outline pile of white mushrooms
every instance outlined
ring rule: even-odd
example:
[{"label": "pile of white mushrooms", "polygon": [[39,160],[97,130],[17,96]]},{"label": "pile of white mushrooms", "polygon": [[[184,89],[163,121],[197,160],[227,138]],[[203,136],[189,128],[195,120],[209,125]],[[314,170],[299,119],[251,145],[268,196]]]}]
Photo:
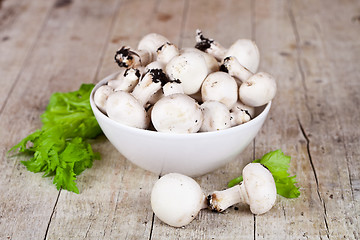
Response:
[{"label": "pile of white mushrooms", "polygon": [[155,130],[161,132],[190,133],[223,130],[247,122],[254,117],[255,108],[266,104],[274,98],[276,91],[276,82],[270,74],[263,72],[257,72],[260,59],[259,50],[253,41],[246,39],[237,40],[230,48],[226,49],[213,39],[205,38],[200,30],[196,31],[196,44],[194,48],[186,48],[180,49],[165,37],[155,33],[150,33],[141,39],[136,50],[126,46],[121,47],[115,54],[115,60],[121,69],[116,77],[97,89],[94,95],[94,101],[98,108],[111,119],[126,125],[142,129]]},{"label": "pile of white mushrooms", "polygon": [[238,203],[244,203],[249,205],[250,209],[253,214],[263,214],[270,210],[275,203],[277,194],[274,179],[270,171],[259,163],[249,163],[243,170],[243,182],[231,188],[221,191],[215,191],[206,197],[198,183],[190,177],[176,173],[169,173],[160,178],[155,184],[151,193],[151,203],[152,209],[155,214],[160,220],[169,225],[175,227],[182,227],[188,224],[197,216],[201,209],[208,208],[217,212],[223,212],[228,208]]}]

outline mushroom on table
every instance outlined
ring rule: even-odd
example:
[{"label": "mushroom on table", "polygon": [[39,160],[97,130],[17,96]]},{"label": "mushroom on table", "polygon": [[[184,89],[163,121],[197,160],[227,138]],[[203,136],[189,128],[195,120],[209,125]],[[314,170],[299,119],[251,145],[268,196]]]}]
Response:
[{"label": "mushroom on table", "polygon": [[243,182],[231,188],[221,191],[216,191],[208,196],[208,203],[210,208],[215,211],[221,212],[225,210],[229,207],[233,205],[241,202],[250,205],[250,209],[253,214],[261,214],[265,213],[270,210],[275,203],[277,194],[277,192],[275,184],[274,179],[270,171],[260,163],[249,163],[243,170]]},{"label": "mushroom on table", "polygon": [[207,207],[206,198],[201,188],[197,182],[190,177],[177,173],[170,173],[161,177],[154,185],[151,194],[151,206],[153,211],[158,218],[167,224],[174,227],[181,227],[190,223],[198,214],[200,210]]}]

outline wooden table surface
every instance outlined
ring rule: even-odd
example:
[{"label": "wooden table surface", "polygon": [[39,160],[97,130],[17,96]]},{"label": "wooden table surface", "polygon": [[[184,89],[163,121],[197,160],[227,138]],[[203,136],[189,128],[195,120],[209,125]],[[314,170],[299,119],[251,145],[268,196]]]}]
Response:
[{"label": "wooden table surface", "polygon": [[[94,0],[90,1],[70,0],[0,0],[0,169],[0,239],[360,239],[360,127],[360,1],[354,0],[255,0],[251,1],[191,0]],[[163,34],[180,47],[190,47],[195,45],[195,30],[199,27],[205,34],[228,46],[239,38],[255,39],[261,54],[260,70],[271,73],[277,78],[278,90],[267,120],[257,137],[236,160],[217,170],[196,179],[206,193],[225,188],[228,181],[240,174],[244,164],[272,150],[279,149],[292,157],[290,174],[296,174],[301,193],[298,199],[288,199],[278,196],[276,204],[268,213],[258,216],[252,215],[247,207],[240,204],[221,214],[203,210],[192,223],[183,228],[173,228],[164,224],[153,214],[150,204],[151,189],[158,176],[129,163],[102,135],[93,142],[94,149],[102,154],[102,159],[80,175],[77,182],[81,194],[76,194],[63,190],[57,191],[50,178],[42,178],[42,174],[31,173],[19,162],[26,157],[9,157],[7,151],[25,136],[42,126],[38,116],[44,111],[52,92],[76,91],[82,83],[94,83],[119,69],[113,59],[115,51],[122,45],[136,46],[141,37],[150,32]]]}]

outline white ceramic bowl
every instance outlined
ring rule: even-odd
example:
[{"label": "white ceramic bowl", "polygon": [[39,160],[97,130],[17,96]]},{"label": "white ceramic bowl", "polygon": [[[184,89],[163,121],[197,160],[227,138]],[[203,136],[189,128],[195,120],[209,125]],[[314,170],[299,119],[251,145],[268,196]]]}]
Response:
[{"label": "white ceramic bowl", "polygon": [[95,116],[101,128],[108,139],[123,156],[136,165],[144,169],[160,175],[172,172],[181,173],[192,177],[199,176],[217,169],[222,166],[238,157],[241,152],[247,147],[254,138],[262,126],[267,116],[271,106],[271,102],[265,106],[257,110],[258,114],[255,118],[244,124],[224,130],[213,132],[204,132],[187,134],[164,133],[148,130],[139,129],[127,126],[110,119],[95,106],[93,99],[94,92],[101,86],[105,84],[116,75],[112,74],[101,81],[95,86],[90,97],[91,106]]}]

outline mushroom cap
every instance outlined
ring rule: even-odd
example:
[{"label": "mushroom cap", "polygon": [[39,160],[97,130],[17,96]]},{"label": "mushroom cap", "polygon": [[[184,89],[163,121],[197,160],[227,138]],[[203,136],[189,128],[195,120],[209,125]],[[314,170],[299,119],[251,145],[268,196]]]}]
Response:
[{"label": "mushroom cap", "polygon": [[201,54],[194,52],[187,52],[173,58],[171,60],[166,66],[166,72],[171,80],[180,80],[185,94],[193,94],[200,90],[202,84],[208,73],[208,69],[204,58]]},{"label": "mushroom cap", "polygon": [[247,192],[248,200],[248,204],[250,205],[250,209],[253,214],[262,214],[270,210],[275,203],[277,194],[276,187],[273,176],[269,170],[259,163],[249,163],[243,170],[243,183]]},{"label": "mushroom cap", "polygon": [[277,89],[276,82],[274,78],[270,74],[263,72],[259,72],[254,75],[244,82],[241,85],[239,89],[239,97],[241,101],[245,104],[249,106],[256,107],[261,106],[267,103],[272,100],[275,96]]},{"label": "mushroom cap", "polygon": [[165,65],[161,62],[157,61],[152,61],[154,62],[151,62],[147,65],[145,66],[144,71],[145,73],[150,70],[153,69],[159,69],[163,70],[165,69]]},{"label": "mushroom cap", "polygon": [[162,221],[171,226],[180,227],[187,225],[196,217],[202,207],[205,197],[198,183],[190,177],[177,173],[169,173],[160,178],[153,187],[151,194],[151,207],[156,216]]},{"label": "mushroom cap", "polygon": [[139,41],[137,49],[140,50],[147,51],[150,53],[151,53],[153,60],[157,55],[157,49],[163,45],[165,43],[170,41],[165,37],[162,35],[155,33],[150,33],[146,35]]},{"label": "mushroom cap", "polygon": [[104,113],[106,112],[106,102],[108,98],[114,91],[115,90],[111,87],[107,85],[102,85],[104,86],[99,87],[94,94],[94,102],[95,104],[99,109],[101,111]]},{"label": "mushroom cap", "polygon": [[203,116],[200,108],[198,104],[195,100],[188,96],[184,94],[179,93],[175,93],[164,97],[157,101],[154,106],[151,113],[151,119],[154,126],[157,131],[162,132],[185,133],[192,133],[197,132],[200,128],[203,120]]},{"label": "mushroom cap", "polygon": [[231,109],[233,105],[237,102],[238,98],[238,89],[237,84],[235,79],[228,74],[224,72],[215,72],[208,75],[204,81],[201,88],[201,93],[203,102],[211,100],[219,101],[226,105],[228,109]]},{"label": "mushroom cap", "polygon": [[203,113],[204,120],[201,126],[200,131],[215,131],[225,129],[231,127],[230,118],[230,113],[228,109],[225,104],[222,103],[217,101],[210,100],[205,102],[200,106]]},{"label": "mushroom cap", "polygon": [[117,91],[110,95],[106,103],[106,112],[109,118],[114,120],[125,125],[138,128],[145,129],[147,128],[149,123],[149,119],[145,110],[142,105],[138,101],[138,100],[129,93],[124,91]]},{"label": "mushroom cap", "polygon": [[240,64],[252,72],[255,73],[257,72],[260,60],[260,55],[259,50],[257,46],[254,41],[247,39],[239,39],[230,46],[225,55],[225,57],[234,56],[238,60]]},{"label": "mushroom cap", "polygon": [[181,53],[194,52],[201,54],[204,57],[206,64],[208,68],[208,74],[219,70],[219,64],[215,57],[211,55],[196,48],[182,48],[180,51]]}]

